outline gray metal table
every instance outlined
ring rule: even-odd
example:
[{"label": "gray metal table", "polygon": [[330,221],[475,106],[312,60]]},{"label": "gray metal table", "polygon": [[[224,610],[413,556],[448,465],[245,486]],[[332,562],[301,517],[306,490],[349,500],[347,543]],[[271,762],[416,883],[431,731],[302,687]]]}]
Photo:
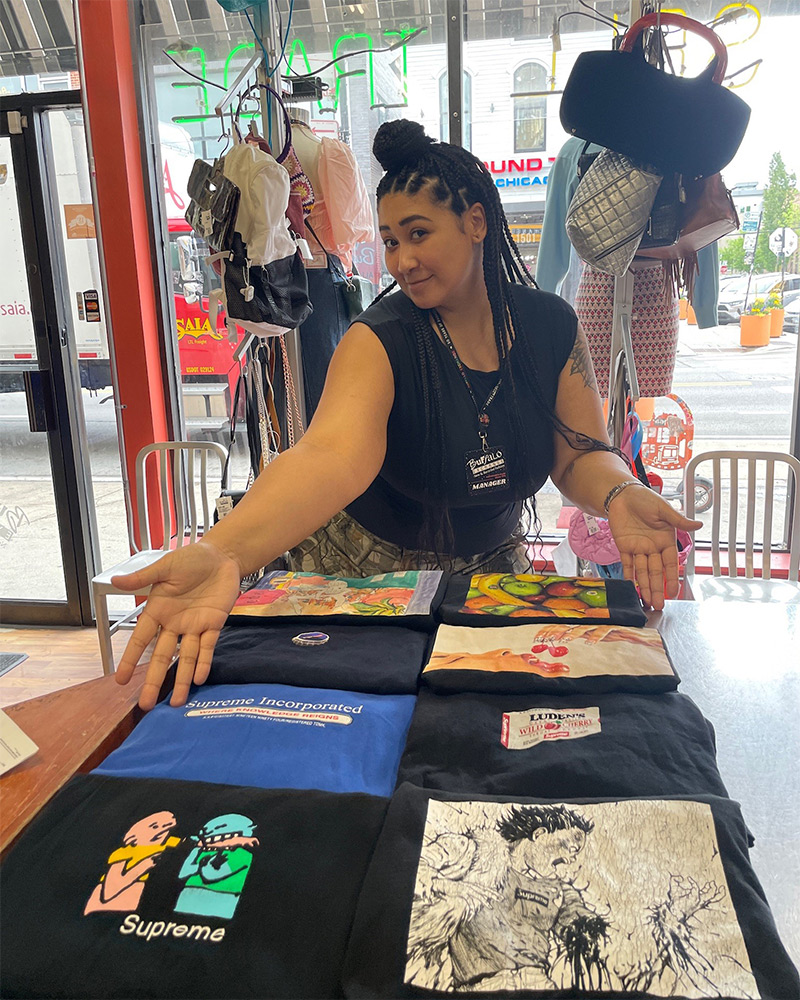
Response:
[{"label": "gray metal table", "polygon": [[757,842],[750,855],[769,902],[782,938],[794,962],[800,966],[800,604],[752,603],[714,599],[702,602],[668,602],[663,613],[649,613],[650,624],[661,631],[681,680],[680,691],[691,696],[716,729],[719,767],[731,797],[740,802],[745,819]]}]

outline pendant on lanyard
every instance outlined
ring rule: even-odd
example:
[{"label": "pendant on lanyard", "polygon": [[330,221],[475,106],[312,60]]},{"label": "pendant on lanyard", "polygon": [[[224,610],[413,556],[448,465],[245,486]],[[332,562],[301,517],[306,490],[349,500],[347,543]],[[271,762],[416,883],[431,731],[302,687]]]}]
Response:
[{"label": "pendant on lanyard", "polygon": [[433,311],[432,315],[444,342],[447,347],[466,386],[476,411],[478,420],[478,436],[481,443],[481,450],[465,452],[465,468],[467,483],[467,491],[469,495],[483,495],[489,492],[507,488],[509,484],[507,465],[503,449],[499,447],[490,448],[488,441],[488,433],[490,422],[488,409],[495,398],[502,384],[503,376],[500,376],[482,406],[479,405],[465,368],[442,320],[437,312]]}]

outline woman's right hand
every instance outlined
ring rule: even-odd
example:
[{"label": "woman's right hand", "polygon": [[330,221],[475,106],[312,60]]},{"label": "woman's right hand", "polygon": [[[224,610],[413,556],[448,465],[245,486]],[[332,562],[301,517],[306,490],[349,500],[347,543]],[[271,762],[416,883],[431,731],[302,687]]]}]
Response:
[{"label": "woman's right hand", "polygon": [[112,584],[121,590],[139,590],[147,586],[152,587],[116,672],[117,683],[126,685],[149,643],[158,636],[138,702],[143,710],[150,710],[155,706],[164,678],[173,660],[180,637],[180,654],[171,703],[175,707],[185,704],[192,683],[203,684],[208,677],[214,648],[221,629],[240,592],[240,569],[238,563],[210,541],[205,539],[170,552],[143,571],[112,577]]}]

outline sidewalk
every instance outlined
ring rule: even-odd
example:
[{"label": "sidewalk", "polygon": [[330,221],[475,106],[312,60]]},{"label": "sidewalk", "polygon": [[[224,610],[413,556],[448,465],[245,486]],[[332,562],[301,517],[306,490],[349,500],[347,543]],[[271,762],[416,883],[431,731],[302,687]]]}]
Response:
[{"label": "sidewalk", "polygon": [[680,321],[679,355],[711,352],[728,354],[762,356],[777,353],[796,352],[799,339],[796,334],[783,333],[782,337],[771,339],[768,345],[759,348],[743,347],[739,343],[740,329],[738,324],[730,324],[701,329],[684,321]]}]

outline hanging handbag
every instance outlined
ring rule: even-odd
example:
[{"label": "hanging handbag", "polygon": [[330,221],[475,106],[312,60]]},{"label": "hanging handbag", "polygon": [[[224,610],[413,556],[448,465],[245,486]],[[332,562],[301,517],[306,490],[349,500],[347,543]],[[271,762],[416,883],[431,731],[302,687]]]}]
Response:
[{"label": "hanging handbag", "polygon": [[247,249],[238,232],[235,232],[231,251],[225,260],[223,269],[224,299],[228,318],[246,330],[264,336],[280,334],[300,326],[313,309],[308,293],[308,284],[305,269],[299,252],[256,266],[249,263]]},{"label": "hanging handbag", "polygon": [[637,252],[637,256],[666,260],[686,258],[726,235],[739,229],[739,218],[732,198],[720,174],[716,174],[687,182],[685,186],[685,196],[679,207],[680,232],[675,243],[667,246],[646,246],[644,239]]},{"label": "hanging handbag", "polygon": [[348,277],[339,257],[326,251],[310,223],[306,220],[306,227],[326,257],[329,271],[334,285],[340,288],[347,312],[348,319],[352,321],[364,311],[372,302],[376,294],[374,284],[368,279],[358,274],[354,267],[353,274]]},{"label": "hanging handbag", "polygon": [[348,312],[348,317],[353,320],[366,310],[375,297],[375,289],[373,283],[365,277],[357,273],[354,266],[353,274],[347,278],[343,290],[344,297]]},{"label": "hanging handbag", "polygon": [[[747,127],[751,109],[740,97],[721,85],[727,68],[727,53],[724,43],[710,28],[686,16],[662,12],[645,16],[634,23],[624,37],[619,51],[593,51],[579,54],[566,85],[560,107],[561,123],[568,133],[621,152],[639,162],[653,165],[661,174],[680,173],[688,177],[708,176],[721,170],[735,155]],[[698,77],[687,79],[667,73],[647,62],[638,40],[645,29],[662,26],[676,26],[700,35],[714,47],[715,58]]]},{"label": "hanging handbag", "polygon": [[669,174],[663,178],[659,186],[643,236],[636,253],[641,256],[644,248],[667,248],[676,244],[680,234],[680,220],[681,200],[685,195],[680,174]]},{"label": "hanging handbag", "polygon": [[[679,174],[674,174],[664,178],[658,188],[654,202],[636,256],[641,255],[642,247],[658,247],[669,246],[677,241],[679,234],[679,225],[680,203],[683,193]],[[576,172],[581,179],[599,154],[599,152],[586,152],[590,143],[586,142],[578,160]]]},{"label": "hanging handbag", "polygon": [[569,207],[566,219],[567,234],[578,255],[587,263],[604,273],[622,276],[628,269],[647,225],[651,210],[661,179],[659,175],[638,165],[626,156],[605,148],[596,157],[579,183]]},{"label": "hanging handbag", "polygon": [[224,176],[222,161],[218,161],[213,165],[199,159],[194,163],[187,185],[190,202],[184,217],[195,232],[211,246],[219,250],[230,249],[240,197],[240,189]]}]

